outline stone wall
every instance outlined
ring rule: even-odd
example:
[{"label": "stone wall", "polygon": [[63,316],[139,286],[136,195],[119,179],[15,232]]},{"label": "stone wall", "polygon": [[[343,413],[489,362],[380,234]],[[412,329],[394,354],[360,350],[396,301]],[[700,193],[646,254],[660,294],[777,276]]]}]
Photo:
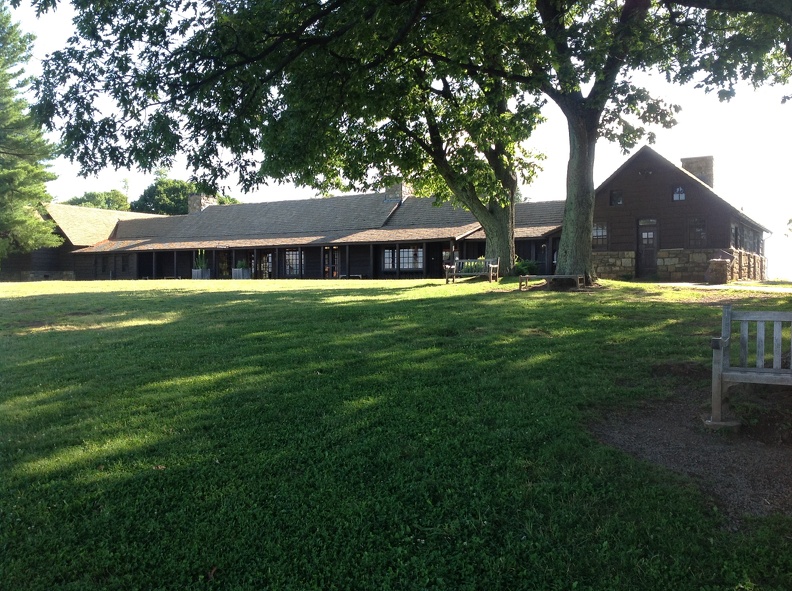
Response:
[{"label": "stone wall", "polygon": [[657,278],[662,281],[677,281],[700,282],[705,281],[705,275],[709,266],[709,259],[718,258],[723,255],[720,250],[706,249],[659,249],[657,253]]},{"label": "stone wall", "polygon": [[[767,262],[765,257],[757,254],[733,249],[726,251],[718,249],[660,249],[657,253],[657,279],[661,281],[705,282],[710,260],[729,257],[733,259],[728,268],[728,281],[747,280],[766,280]],[[636,257],[635,252],[625,251],[593,251],[592,256],[594,271],[597,277],[609,279],[629,279],[635,277]]]},{"label": "stone wall", "polygon": [[767,261],[764,256],[740,250],[731,249],[729,252],[734,258],[730,266],[730,280],[748,280],[765,281],[767,278]]},{"label": "stone wall", "polygon": [[636,265],[635,252],[629,251],[593,251],[592,258],[595,275],[600,278],[611,279],[631,279],[635,277],[635,269]]}]

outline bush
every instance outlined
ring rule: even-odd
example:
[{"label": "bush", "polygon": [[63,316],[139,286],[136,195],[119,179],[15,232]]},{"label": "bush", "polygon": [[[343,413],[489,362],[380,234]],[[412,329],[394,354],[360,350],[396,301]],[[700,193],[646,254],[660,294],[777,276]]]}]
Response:
[{"label": "bush", "polygon": [[537,274],[539,269],[539,265],[537,261],[533,260],[524,260],[517,258],[513,267],[512,271],[514,275],[522,275]]}]

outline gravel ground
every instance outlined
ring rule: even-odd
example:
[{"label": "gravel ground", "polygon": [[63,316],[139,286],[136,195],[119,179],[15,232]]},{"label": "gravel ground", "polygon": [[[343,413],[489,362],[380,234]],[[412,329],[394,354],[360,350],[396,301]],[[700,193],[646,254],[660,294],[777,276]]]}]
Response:
[{"label": "gravel ground", "polygon": [[[598,440],[639,458],[689,477],[705,494],[709,495],[728,517],[732,528],[737,528],[745,516],[792,515],[792,388],[739,385],[730,390],[731,416],[742,421],[743,425],[737,430],[713,430],[706,427],[703,420],[709,416],[709,390],[701,388],[680,387],[674,397],[667,400],[647,402],[638,407],[612,413],[590,424],[590,430]],[[707,375],[709,368],[692,365],[656,368],[659,373],[689,374],[693,381],[700,384],[702,375]]]}]

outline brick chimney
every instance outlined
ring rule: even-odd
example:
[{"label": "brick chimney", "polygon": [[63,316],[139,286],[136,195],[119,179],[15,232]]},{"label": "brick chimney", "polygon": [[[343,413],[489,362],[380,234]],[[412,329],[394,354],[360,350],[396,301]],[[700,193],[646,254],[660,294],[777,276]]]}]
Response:
[{"label": "brick chimney", "polygon": [[204,194],[190,194],[188,197],[188,214],[200,213],[205,208],[212,205],[217,205],[217,201],[216,197]]},{"label": "brick chimney", "polygon": [[699,157],[682,158],[681,161],[682,168],[695,176],[710,187],[714,186],[714,156],[701,156]]}]

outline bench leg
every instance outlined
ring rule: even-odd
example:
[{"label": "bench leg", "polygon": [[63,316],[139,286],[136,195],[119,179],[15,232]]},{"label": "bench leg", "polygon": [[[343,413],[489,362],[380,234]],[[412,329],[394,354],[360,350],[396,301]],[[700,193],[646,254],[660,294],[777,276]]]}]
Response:
[{"label": "bench leg", "polygon": [[721,373],[723,365],[722,351],[716,351],[713,356],[712,383],[712,410],[710,419],[705,422],[707,426],[718,428],[728,427],[731,428],[739,427],[740,423],[737,421],[723,421],[722,407],[724,395],[732,384],[732,382],[723,382]]},{"label": "bench leg", "polygon": [[715,423],[720,423],[722,420],[722,408],[723,388],[722,377],[720,373],[721,367],[716,367],[714,362],[713,364],[712,389],[712,395],[711,399],[712,409],[710,422]]}]

